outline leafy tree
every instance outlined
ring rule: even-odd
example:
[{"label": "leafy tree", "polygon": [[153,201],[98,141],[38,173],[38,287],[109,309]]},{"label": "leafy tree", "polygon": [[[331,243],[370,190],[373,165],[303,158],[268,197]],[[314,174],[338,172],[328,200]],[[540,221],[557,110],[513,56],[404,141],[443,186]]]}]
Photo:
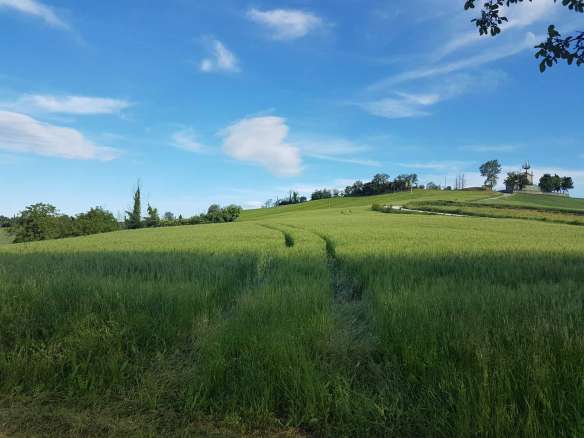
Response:
[{"label": "leafy tree", "polygon": [[72,236],[78,234],[75,229],[74,219],[64,215],[61,215],[53,205],[41,203],[37,203],[27,207],[17,217],[14,231],[16,243],[23,242],[53,239]]},{"label": "leafy tree", "polygon": [[321,189],[323,190],[317,190],[313,192],[311,196],[311,200],[315,200],[326,199],[332,198],[332,193],[330,190],[326,189]]},{"label": "leafy tree", "polygon": [[223,217],[224,215],[224,220],[227,222],[232,222],[239,218],[242,208],[239,206],[232,204],[222,209]]},{"label": "leafy tree", "polygon": [[529,185],[528,177],[525,173],[519,172],[509,172],[504,182],[507,188],[512,191],[517,190],[522,190],[525,186]]},{"label": "leafy tree", "polygon": [[208,209],[207,213],[199,216],[195,216],[190,219],[190,224],[198,224],[211,222],[212,223],[234,222],[240,216],[241,212],[241,207],[233,204],[226,207],[222,208],[217,204],[212,204]]},{"label": "leafy tree", "polygon": [[570,177],[563,177],[562,180],[561,185],[561,189],[563,192],[567,192],[572,189],[574,188],[574,186],[573,179]]},{"label": "leafy tree", "polygon": [[171,212],[165,212],[163,216],[164,220],[170,222],[174,221],[175,219],[175,215]]},{"label": "leafy tree", "polygon": [[127,216],[126,221],[126,225],[128,229],[137,229],[142,228],[141,199],[141,191],[139,183],[133,197],[133,207],[132,211],[126,211]]},{"label": "leafy tree", "polygon": [[550,193],[554,191],[554,179],[552,175],[550,174],[544,174],[540,179],[538,184],[541,190],[546,193]]},{"label": "leafy tree", "polygon": [[153,208],[150,204],[148,204],[147,211],[147,215],[144,219],[144,224],[145,222],[146,227],[156,227],[160,226],[160,219],[159,214],[157,208]]},{"label": "leafy tree", "polygon": [[491,160],[484,163],[480,166],[480,170],[481,176],[485,177],[485,186],[488,186],[491,190],[497,185],[498,177],[502,170],[502,167],[498,160]]},{"label": "leafy tree", "polygon": [[434,182],[428,182],[426,186],[426,189],[429,190],[439,190],[440,188],[440,186],[435,184]]},{"label": "leafy tree", "polygon": [[6,228],[11,227],[14,221],[12,219],[5,216],[0,215],[0,228]]},{"label": "leafy tree", "polygon": [[[553,24],[548,27],[548,35],[547,40],[536,46],[538,50],[534,57],[542,59],[539,65],[540,71],[544,72],[547,67],[551,67],[560,60],[565,60],[570,66],[575,61],[578,66],[584,63],[584,32],[581,31],[569,36],[563,37]],[[503,16],[501,11],[501,7],[524,2],[524,0],[486,0],[481,11],[481,16],[472,20],[478,28],[480,35],[486,35],[497,36],[501,31],[501,25],[508,21],[507,17]],[[584,13],[584,0],[560,0],[562,6],[568,7],[569,9],[578,13]],[[480,0],[466,0],[464,6],[465,10],[473,9]],[[557,4],[558,0],[554,0]],[[533,0],[526,0],[530,2]]]},{"label": "leafy tree", "polygon": [[115,231],[119,229],[119,225],[118,222],[112,213],[98,206],[99,207],[92,208],[86,213],[77,214],[76,221],[77,228],[82,235],[86,235],[102,233]]},{"label": "leafy tree", "polygon": [[561,191],[562,183],[562,179],[559,175],[555,174],[554,175],[552,178],[553,190],[558,193]]}]

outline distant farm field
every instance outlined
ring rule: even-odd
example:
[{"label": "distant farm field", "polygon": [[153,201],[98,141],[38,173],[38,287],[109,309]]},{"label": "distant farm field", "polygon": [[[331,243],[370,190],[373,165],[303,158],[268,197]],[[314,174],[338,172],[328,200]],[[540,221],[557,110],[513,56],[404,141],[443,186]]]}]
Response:
[{"label": "distant farm field", "polygon": [[517,206],[554,209],[577,210],[584,212],[584,199],[573,198],[551,195],[540,195],[514,194],[513,195],[501,197],[494,199],[490,199],[486,202],[494,204]]},{"label": "distant farm field", "polygon": [[82,436],[236,436],[245,435],[320,436],[581,436],[584,432],[584,311],[584,227],[514,219],[452,217],[377,213],[370,208],[372,203],[397,204],[435,200],[473,202],[495,196],[485,192],[419,193],[327,200],[291,207],[245,212],[238,223],[130,231],[0,247],[0,435]]}]

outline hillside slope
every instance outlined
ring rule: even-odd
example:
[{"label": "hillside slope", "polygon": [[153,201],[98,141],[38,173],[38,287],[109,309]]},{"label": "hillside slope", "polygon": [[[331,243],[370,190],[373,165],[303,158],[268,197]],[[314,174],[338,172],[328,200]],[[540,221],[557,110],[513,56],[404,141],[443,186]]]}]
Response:
[{"label": "hillside slope", "polygon": [[[349,198],[309,203],[294,207],[245,212],[243,222],[123,231],[70,239],[0,246],[0,435],[15,436],[385,436],[475,436],[478,430],[487,436],[578,436],[584,405],[584,316],[582,309],[584,274],[584,227],[517,220],[371,212],[372,198]],[[378,197],[375,202],[399,204],[412,199],[484,199],[484,192],[418,192]]]},{"label": "hillside slope", "polygon": [[382,204],[402,204],[411,201],[430,201],[437,200],[460,201],[476,201],[495,197],[500,195],[496,193],[480,191],[444,191],[422,190],[413,190],[415,191],[362,197],[343,197],[311,201],[301,204],[292,205],[266,209],[261,209],[247,210],[243,211],[240,219],[241,221],[258,220],[289,213],[298,213],[307,211],[331,209],[341,209],[364,208],[369,207],[373,204],[377,203]]},{"label": "hillside slope", "polygon": [[574,198],[550,195],[512,194],[514,195],[500,197],[495,199],[491,199],[483,201],[490,204],[516,206],[539,208],[546,209],[567,210],[580,211],[584,212],[584,199],[578,198]]}]

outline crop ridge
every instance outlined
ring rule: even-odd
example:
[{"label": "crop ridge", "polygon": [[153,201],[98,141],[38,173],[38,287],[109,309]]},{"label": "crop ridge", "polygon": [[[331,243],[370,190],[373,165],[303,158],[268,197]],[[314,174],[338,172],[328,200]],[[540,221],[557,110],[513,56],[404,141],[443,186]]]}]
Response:
[{"label": "crop ridge", "polygon": [[283,235],[284,239],[284,243],[286,247],[290,248],[294,247],[295,243],[295,240],[293,235],[289,232],[275,226],[274,225],[266,224],[260,223],[262,224],[257,224],[260,226],[271,230],[280,232]]}]

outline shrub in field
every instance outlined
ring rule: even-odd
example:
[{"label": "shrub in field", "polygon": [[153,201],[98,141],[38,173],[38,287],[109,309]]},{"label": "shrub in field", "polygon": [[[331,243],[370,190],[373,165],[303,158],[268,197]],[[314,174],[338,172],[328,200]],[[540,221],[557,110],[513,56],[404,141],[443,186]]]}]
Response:
[{"label": "shrub in field", "polygon": [[78,214],[76,217],[77,227],[81,235],[88,235],[115,231],[119,229],[119,224],[112,213],[100,207],[90,208],[89,212]]}]

